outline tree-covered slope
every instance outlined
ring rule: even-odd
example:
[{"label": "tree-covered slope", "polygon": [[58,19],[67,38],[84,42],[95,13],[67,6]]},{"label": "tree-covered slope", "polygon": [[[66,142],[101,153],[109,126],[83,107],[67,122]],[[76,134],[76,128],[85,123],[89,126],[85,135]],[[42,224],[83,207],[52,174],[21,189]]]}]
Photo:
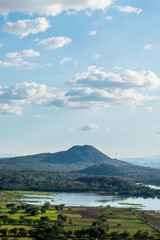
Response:
[{"label": "tree-covered slope", "polygon": [[102,175],[115,176],[119,176],[124,174],[124,170],[123,172],[120,168],[110,164],[97,164],[92,166],[78,171],[80,173],[90,175]]}]

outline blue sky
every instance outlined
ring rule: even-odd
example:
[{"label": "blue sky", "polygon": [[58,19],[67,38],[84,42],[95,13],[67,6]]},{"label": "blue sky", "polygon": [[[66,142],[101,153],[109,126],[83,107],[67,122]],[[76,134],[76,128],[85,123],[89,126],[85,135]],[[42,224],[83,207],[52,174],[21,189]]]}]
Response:
[{"label": "blue sky", "polygon": [[67,149],[73,145],[91,144],[112,157],[131,157],[159,155],[160,133],[160,70],[159,66],[160,58],[160,33],[159,29],[160,17],[159,11],[160,7],[160,0],[100,0],[78,0],[33,0],[4,0],[0,0],[0,140],[0,153],[32,154],[42,152],[52,152]]}]

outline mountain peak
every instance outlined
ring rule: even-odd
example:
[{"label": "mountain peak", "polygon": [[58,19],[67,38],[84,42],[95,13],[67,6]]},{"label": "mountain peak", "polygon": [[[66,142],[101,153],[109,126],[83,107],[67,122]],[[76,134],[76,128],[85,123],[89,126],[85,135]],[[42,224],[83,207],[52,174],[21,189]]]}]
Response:
[{"label": "mountain peak", "polygon": [[96,148],[91,145],[76,145],[72,146],[69,150],[68,148],[68,151],[73,150],[89,150],[96,149],[98,151]]}]

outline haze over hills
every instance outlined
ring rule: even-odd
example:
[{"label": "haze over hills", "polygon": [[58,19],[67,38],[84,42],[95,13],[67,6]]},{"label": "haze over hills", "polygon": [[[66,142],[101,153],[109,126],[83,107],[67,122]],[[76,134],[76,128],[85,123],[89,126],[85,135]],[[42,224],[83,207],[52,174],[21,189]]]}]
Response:
[{"label": "haze over hills", "polygon": [[[119,175],[123,173],[125,174],[142,173],[151,173],[155,172],[160,173],[160,170],[154,170],[150,168],[147,168],[131,164],[126,162],[111,158],[90,145],[78,146],[79,145],[71,147],[69,150],[53,153],[44,153],[32,155],[15,157],[11,158],[0,159],[0,169],[23,170],[32,170],[63,171],[75,171],[87,168],[93,166],[95,166],[89,169],[91,175],[94,174],[96,167],[99,174],[104,174],[104,172],[101,173],[99,169],[104,170],[101,164],[105,164],[105,175]],[[111,173],[114,172],[114,174]]]},{"label": "haze over hills", "polygon": [[160,156],[155,156],[157,157],[141,158],[122,158],[119,160],[125,161],[129,163],[138,165],[146,167],[156,168],[160,169]]},{"label": "haze over hills", "polygon": [[18,154],[8,153],[1,153],[0,156],[0,158],[10,158],[18,156]]}]

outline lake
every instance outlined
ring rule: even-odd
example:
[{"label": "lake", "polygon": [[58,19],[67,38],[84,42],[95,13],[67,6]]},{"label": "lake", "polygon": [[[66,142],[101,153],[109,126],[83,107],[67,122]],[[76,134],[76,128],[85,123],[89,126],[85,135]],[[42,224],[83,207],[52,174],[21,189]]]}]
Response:
[{"label": "lake", "polygon": [[[103,195],[105,194],[91,193],[71,193],[61,192],[59,193],[55,193],[48,195],[37,195],[21,194],[25,198],[20,199],[26,203],[40,205],[42,205],[46,202],[50,202],[51,205],[55,205],[64,204],[67,206],[88,206],[90,207],[105,206],[109,205],[115,207],[136,207],[141,208],[145,210],[154,210],[159,211],[160,209],[160,199],[156,198],[147,198],[137,197],[139,198],[131,197],[111,196]],[[125,203],[134,204],[140,204],[138,205],[125,205]]]}]

